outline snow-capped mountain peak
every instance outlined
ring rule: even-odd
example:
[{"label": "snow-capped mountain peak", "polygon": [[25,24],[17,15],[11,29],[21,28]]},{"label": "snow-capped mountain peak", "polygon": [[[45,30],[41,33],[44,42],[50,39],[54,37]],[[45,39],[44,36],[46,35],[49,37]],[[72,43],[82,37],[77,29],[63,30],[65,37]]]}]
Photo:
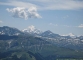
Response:
[{"label": "snow-capped mountain peak", "polygon": [[34,31],[36,29],[35,26],[32,25],[27,28],[31,31]]},{"label": "snow-capped mountain peak", "polygon": [[68,33],[70,34],[62,35],[60,36],[71,36],[69,37],[76,36],[72,33]]},{"label": "snow-capped mountain peak", "polygon": [[72,33],[67,34],[70,36],[76,36]]},{"label": "snow-capped mountain peak", "polygon": [[75,37],[77,36],[72,33],[68,33],[70,34],[62,35],[60,36],[70,36],[72,38],[77,38]]},{"label": "snow-capped mountain peak", "polygon": [[40,34],[41,33],[40,29],[38,29],[34,26],[32,25],[27,28],[21,31],[25,32],[32,33]]}]

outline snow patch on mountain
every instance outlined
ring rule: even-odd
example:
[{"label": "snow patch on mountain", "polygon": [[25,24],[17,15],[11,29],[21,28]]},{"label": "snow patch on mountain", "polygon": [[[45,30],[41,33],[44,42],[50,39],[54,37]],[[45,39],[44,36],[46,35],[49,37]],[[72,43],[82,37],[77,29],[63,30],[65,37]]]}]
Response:
[{"label": "snow patch on mountain", "polygon": [[0,35],[11,35],[9,36],[14,35],[18,35],[22,33],[21,31],[16,28],[5,26],[1,27],[0,28]]},{"label": "snow patch on mountain", "polygon": [[60,36],[76,36],[72,33],[68,33],[70,34],[62,35]]},{"label": "snow patch on mountain", "polygon": [[70,36],[76,36],[72,33],[67,34]]},{"label": "snow patch on mountain", "polygon": [[22,32],[34,33],[39,34],[43,32],[39,30],[41,29],[38,29],[34,26],[32,25],[27,28],[21,31],[24,31]]}]

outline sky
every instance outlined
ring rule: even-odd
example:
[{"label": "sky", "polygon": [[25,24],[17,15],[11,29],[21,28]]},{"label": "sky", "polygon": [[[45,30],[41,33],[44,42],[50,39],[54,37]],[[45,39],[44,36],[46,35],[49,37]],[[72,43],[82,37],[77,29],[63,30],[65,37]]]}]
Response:
[{"label": "sky", "polygon": [[0,26],[8,26],[17,28],[21,30],[22,30],[28,27],[29,26],[33,25],[34,26],[42,31],[50,30],[55,33],[62,35],[66,35],[70,33],[72,33],[76,35],[83,35],[83,0],[0,0]]}]

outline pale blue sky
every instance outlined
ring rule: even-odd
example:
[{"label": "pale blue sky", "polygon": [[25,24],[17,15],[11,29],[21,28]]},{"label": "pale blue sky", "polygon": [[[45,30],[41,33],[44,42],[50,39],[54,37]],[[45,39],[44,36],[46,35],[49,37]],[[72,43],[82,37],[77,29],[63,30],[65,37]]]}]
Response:
[{"label": "pale blue sky", "polygon": [[[3,0],[2,1],[0,0],[0,26],[6,26],[15,27],[21,30],[27,28],[28,26],[33,25],[37,28],[43,31],[50,30],[55,33],[57,33],[63,35],[67,34],[72,33],[76,35],[83,35],[83,0],[41,0],[43,1],[36,0],[32,1],[34,0],[5,0],[7,1]],[[19,9],[21,10],[23,11],[19,11]],[[18,10],[15,10],[16,9]],[[19,15],[20,14],[22,15]],[[13,17],[14,16],[16,17]]]}]

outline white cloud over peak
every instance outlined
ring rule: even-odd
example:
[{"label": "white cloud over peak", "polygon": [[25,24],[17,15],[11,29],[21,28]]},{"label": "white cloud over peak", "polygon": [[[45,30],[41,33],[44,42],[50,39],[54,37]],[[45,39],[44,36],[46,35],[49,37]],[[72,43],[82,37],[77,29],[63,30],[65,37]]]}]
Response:
[{"label": "white cloud over peak", "polygon": [[13,13],[12,16],[16,18],[24,18],[26,20],[29,18],[41,18],[41,17],[37,12],[37,8],[35,7],[26,8],[22,7],[18,7],[10,9],[8,8],[6,9],[7,11]]},{"label": "white cloud over peak", "polygon": [[81,24],[77,27],[82,28],[83,28],[83,24]]}]

